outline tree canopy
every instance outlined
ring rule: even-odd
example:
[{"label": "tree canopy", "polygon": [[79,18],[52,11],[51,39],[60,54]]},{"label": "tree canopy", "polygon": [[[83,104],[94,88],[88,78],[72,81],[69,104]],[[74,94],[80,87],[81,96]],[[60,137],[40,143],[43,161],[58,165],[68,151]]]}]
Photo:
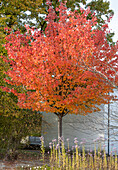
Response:
[{"label": "tree canopy", "polygon": [[[70,11],[68,12],[66,7],[62,2],[59,7],[54,10],[52,6],[49,4],[48,14],[46,19],[47,25],[43,35],[40,31],[27,28],[27,33],[22,34],[18,31],[12,33],[6,37],[7,42],[5,46],[10,60],[11,68],[6,72],[11,79],[5,81],[15,87],[11,90],[18,98],[18,103],[20,107],[36,110],[56,113],[57,117],[62,117],[69,113],[81,114],[85,115],[94,111],[100,110],[97,106],[108,101],[109,97],[108,92],[112,91],[114,85],[118,83],[117,67],[118,59],[117,50],[118,52],[118,44],[114,45],[109,45],[107,41],[106,36],[108,25],[104,24],[101,28],[96,28],[97,20],[94,14],[92,14],[89,8],[85,10],[81,8],[81,15],[75,10],[74,12]],[[18,92],[16,87],[23,86],[23,92]],[[90,19],[86,18],[89,14],[93,17]],[[59,16],[55,14],[55,10],[59,12]],[[8,88],[3,87],[4,90],[9,91]]]}]

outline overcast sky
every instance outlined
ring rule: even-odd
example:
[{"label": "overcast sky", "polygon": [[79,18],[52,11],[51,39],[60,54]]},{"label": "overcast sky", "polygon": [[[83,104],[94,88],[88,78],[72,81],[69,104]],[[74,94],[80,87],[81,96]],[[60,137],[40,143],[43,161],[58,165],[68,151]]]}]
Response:
[{"label": "overcast sky", "polygon": [[114,15],[109,25],[110,29],[112,29],[113,32],[115,32],[114,41],[117,41],[118,39],[118,0],[109,0],[110,2],[110,8],[114,11]]}]

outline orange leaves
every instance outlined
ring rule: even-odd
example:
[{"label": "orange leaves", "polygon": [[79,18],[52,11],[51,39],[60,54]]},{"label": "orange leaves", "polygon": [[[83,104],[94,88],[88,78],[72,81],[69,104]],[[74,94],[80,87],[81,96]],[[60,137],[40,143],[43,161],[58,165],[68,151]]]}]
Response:
[{"label": "orange leaves", "polygon": [[[24,86],[26,90],[29,90],[24,94],[17,94],[19,101],[19,105],[26,108],[30,108],[43,111],[60,113],[64,112],[71,112],[77,114],[86,114],[95,110],[93,108],[97,110],[96,106],[106,102],[108,98],[107,93],[113,89],[112,83],[117,83],[118,79],[117,73],[118,69],[118,57],[117,53],[118,49],[118,45],[112,46],[108,44],[105,36],[106,32],[105,28],[101,28],[101,30],[95,29],[96,18],[93,14],[92,20],[87,20],[86,16],[90,13],[90,9],[83,10],[81,15],[76,12],[71,12],[68,15],[66,7],[62,3],[59,7],[59,17],[57,17],[54,10],[50,7],[49,10],[49,14],[46,19],[48,21],[47,26],[43,35],[40,31],[36,30],[34,34],[30,35],[28,33],[29,31],[27,27],[27,34],[20,34],[19,32],[10,34],[7,38],[7,42],[5,46],[8,52],[9,58],[13,60],[15,64],[11,64],[11,70],[8,71],[8,75],[11,77],[11,81],[9,82],[17,86],[18,85]],[[58,18],[58,21],[54,21],[55,17]],[[33,33],[32,29],[29,30]]]}]

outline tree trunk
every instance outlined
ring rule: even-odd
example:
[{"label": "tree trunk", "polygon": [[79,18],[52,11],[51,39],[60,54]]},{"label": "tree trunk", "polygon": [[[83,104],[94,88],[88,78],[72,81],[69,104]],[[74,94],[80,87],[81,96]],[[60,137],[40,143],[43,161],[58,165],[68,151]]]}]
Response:
[{"label": "tree trunk", "polygon": [[58,116],[58,142],[60,137],[61,139],[62,135],[62,117],[60,116]]}]

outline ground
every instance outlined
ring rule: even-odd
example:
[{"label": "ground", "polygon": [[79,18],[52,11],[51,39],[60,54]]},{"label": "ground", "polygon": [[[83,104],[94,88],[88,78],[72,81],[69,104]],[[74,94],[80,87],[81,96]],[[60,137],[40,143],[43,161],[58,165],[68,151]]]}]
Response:
[{"label": "ground", "polygon": [[[3,159],[3,161],[1,158],[0,163],[0,170],[20,170],[20,167],[31,167],[35,166],[35,167],[43,165],[43,163],[41,155],[40,150],[24,150],[20,151],[20,152],[18,156],[18,159],[13,161],[7,161]],[[45,164],[48,164],[49,161],[48,154],[46,154],[45,159]],[[24,168],[28,170],[30,168]]]}]

